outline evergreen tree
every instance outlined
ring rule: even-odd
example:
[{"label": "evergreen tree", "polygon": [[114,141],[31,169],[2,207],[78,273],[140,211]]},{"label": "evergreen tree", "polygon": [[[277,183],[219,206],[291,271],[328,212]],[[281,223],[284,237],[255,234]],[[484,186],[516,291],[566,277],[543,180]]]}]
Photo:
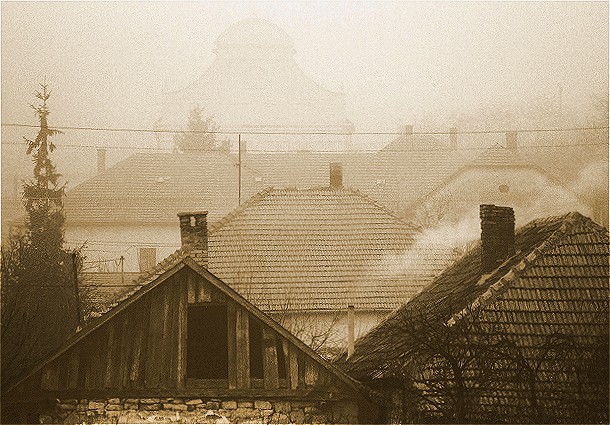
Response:
[{"label": "evergreen tree", "polygon": [[217,130],[215,122],[211,117],[203,118],[203,110],[199,107],[195,107],[190,112],[187,125],[187,131],[183,133],[177,134],[174,138],[174,143],[177,149],[182,152],[205,151],[219,150],[222,146],[216,139],[216,134],[213,132]]},{"label": "evergreen tree", "polygon": [[61,344],[75,329],[79,321],[78,297],[74,277],[81,263],[79,250],[72,252],[63,248],[63,228],[64,222],[63,199],[66,184],[60,184],[60,176],[49,156],[56,146],[48,139],[59,132],[48,127],[49,110],[47,104],[50,94],[46,84],[41,84],[41,90],[34,94],[40,101],[39,105],[32,105],[41,126],[35,140],[24,138],[27,144],[27,154],[33,156],[33,178],[23,185],[23,200],[27,213],[25,233],[3,243],[1,268],[2,280],[2,387],[12,384],[28,369]]}]

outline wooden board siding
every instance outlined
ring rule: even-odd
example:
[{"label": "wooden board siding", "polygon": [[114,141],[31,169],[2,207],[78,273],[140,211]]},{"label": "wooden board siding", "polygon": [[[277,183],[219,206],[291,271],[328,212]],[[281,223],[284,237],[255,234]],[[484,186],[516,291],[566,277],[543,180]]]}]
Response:
[{"label": "wooden board siding", "polygon": [[[344,385],[337,377],[283,336],[263,322],[198,274],[187,268],[176,273],[125,308],[61,354],[21,386],[31,392],[42,390],[49,391],[107,390],[127,394],[131,391],[174,389],[213,388],[239,391],[248,390],[252,392],[285,389],[287,395],[308,389],[323,391],[331,386],[340,387]],[[188,305],[201,305],[207,303],[227,305],[229,374],[227,380],[186,380],[187,366],[186,355],[188,344],[187,325]],[[259,389],[250,375],[250,335],[249,322],[252,318],[262,326],[263,378]],[[285,364],[286,377],[280,377],[279,364]]]}]

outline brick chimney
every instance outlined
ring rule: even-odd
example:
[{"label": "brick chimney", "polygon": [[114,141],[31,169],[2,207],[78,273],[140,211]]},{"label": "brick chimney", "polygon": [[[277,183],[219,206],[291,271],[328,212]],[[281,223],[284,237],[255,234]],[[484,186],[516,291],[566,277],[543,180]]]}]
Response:
[{"label": "brick chimney", "polygon": [[180,223],[181,243],[182,248],[200,251],[202,255],[197,257],[197,260],[202,263],[207,267],[208,243],[207,211],[202,212],[192,212],[178,213]]},{"label": "brick chimney", "polygon": [[458,146],[457,128],[452,126],[449,130],[450,140],[450,148],[453,150],[457,150]]},{"label": "brick chimney", "polygon": [[513,150],[517,150],[518,146],[518,144],[517,131],[506,132],[506,147],[509,149]]},{"label": "brick chimney", "polygon": [[106,149],[100,148],[98,149],[97,150],[97,173],[99,174],[105,171],[106,167]]},{"label": "brick chimney", "polygon": [[339,190],[343,188],[343,182],[342,163],[330,163],[330,188],[334,190]]},{"label": "brick chimney", "polygon": [[482,273],[489,273],[494,270],[507,259],[515,254],[515,222],[513,209],[509,207],[501,207],[493,205],[480,205],[481,235],[482,248],[481,255],[481,259]]}]

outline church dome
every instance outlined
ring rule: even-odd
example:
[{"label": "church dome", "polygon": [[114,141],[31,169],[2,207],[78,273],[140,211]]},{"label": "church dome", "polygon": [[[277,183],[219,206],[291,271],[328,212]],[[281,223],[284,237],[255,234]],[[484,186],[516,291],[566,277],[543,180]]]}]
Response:
[{"label": "church dome", "polygon": [[217,48],[245,46],[251,46],[277,48],[277,47],[293,49],[293,42],[289,35],[278,26],[264,19],[254,18],[250,18],[238,22],[232,25],[228,28],[217,38],[216,42]]}]

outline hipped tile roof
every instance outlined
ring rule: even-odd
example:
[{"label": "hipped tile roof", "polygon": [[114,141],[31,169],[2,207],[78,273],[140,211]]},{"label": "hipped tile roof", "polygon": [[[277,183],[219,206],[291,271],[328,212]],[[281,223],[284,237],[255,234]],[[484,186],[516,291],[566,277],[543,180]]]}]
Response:
[{"label": "hipped tile roof", "polygon": [[[67,225],[94,224],[173,224],[178,211],[208,210],[211,223],[238,206],[238,157],[232,153],[212,151],[197,153],[169,153],[147,152],[135,154],[68,191],[65,201]],[[396,212],[409,202],[430,191],[439,183],[472,157],[472,151],[457,151],[444,148],[409,149],[407,144],[399,151],[363,152],[318,152],[302,151],[277,153],[247,152],[242,155],[241,193],[243,201],[267,187],[314,187],[328,184],[330,162],[343,163],[343,174],[346,185],[359,189]]]},{"label": "hipped tile roof", "polygon": [[354,354],[346,360],[344,353],[337,361],[345,370],[357,379],[372,379],[384,376],[384,371],[408,349],[410,342],[400,330],[401,323],[418,320],[424,312],[449,325],[469,317],[474,312],[481,311],[480,319],[504,326],[506,332],[514,336],[521,346],[533,346],[546,336],[558,331],[568,335],[585,336],[594,328],[608,330],[609,266],[608,231],[577,212],[562,216],[535,220],[519,229],[516,234],[516,254],[489,275],[481,275],[481,248],[479,244],[448,268],[416,296],[368,333],[356,341]]},{"label": "hipped tile roof", "polygon": [[418,239],[419,231],[412,225],[399,219],[389,211],[361,193],[353,190],[324,187],[311,189],[269,189],[260,193],[234,212],[210,228],[209,241],[209,269],[264,310],[338,310],[353,304],[356,309],[373,310],[392,310],[411,297],[453,260],[453,251],[441,244],[423,243]]}]

